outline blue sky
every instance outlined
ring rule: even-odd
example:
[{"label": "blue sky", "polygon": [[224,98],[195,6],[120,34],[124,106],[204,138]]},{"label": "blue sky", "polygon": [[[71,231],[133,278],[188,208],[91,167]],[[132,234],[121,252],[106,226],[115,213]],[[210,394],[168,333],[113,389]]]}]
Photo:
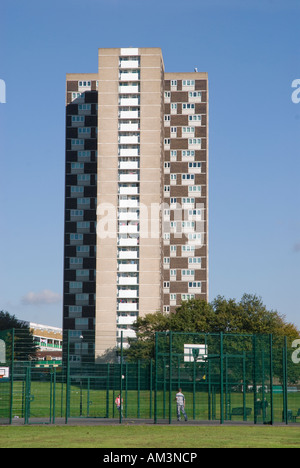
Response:
[{"label": "blue sky", "polygon": [[210,96],[210,301],[219,294],[239,300],[245,292],[260,295],[267,307],[278,311],[300,327],[300,215],[299,211],[300,189],[299,179],[300,105],[292,102],[292,82],[300,77],[300,33],[299,24],[300,6],[298,0],[193,0],[187,2],[176,0],[86,0],[65,0],[46,2],[38,0],[2,0],[0,8],[0,78],[6,82],[6,104],[0,103],[0,262],[0,307],[21,319],[57,326],[62,323],[63,241],[65,114],[65,73],[97,72],[98,47],[162,47],[166,72],[193,71],[195,67],[209,74]]}]

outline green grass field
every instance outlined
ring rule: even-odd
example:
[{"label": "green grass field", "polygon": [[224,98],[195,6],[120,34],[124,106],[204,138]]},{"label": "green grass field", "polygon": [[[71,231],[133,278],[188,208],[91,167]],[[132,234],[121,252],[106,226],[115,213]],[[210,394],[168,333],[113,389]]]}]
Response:
[{"label": "green grass field", "polygon": [[44,426],[0,427],[0,448],[127,448],[143,448],[147,449],[170,448],[266,448],[300,448],[300,427],[272,427],[268,426],[260,427],[249,426],[245,427],[237,426],[226,427],[222,426],[183,426],[178,427],[162,426],[133,426],[129,424],[121,426]]}]

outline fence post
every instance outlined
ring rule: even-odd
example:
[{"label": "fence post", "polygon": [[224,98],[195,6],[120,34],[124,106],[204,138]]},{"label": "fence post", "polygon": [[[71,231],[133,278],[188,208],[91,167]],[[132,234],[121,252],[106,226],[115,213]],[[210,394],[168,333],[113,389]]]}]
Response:
[{"label": "fence post", "polygon": [[11,377],[10,392],[10,424],[12,424],[13,414],[13,402],[14,382],[14,349],[15,333],[15,329],[12,329],[12,333],[11,342],[12,340],[11,347],[12,350],[11,355],[11,372],[10,379]]},{"label": "fence post", "polygon": [[150,363],[149,374],[150,379],[149,383],[150,391],[149,411],[149,417],[151,420],[152,414],[152,396],[153,398],[152,392],[153,382],[152,384],[153,372],[153,361],[151,358]]},{"label": "fence post", "polygon": [[122,424],[123,402],[122,390],[123,386],[123,331],[121,331],[121,353],[120,360],[121,358],[120,365],[120,412],[119,416],[120,416],[119,420],[120,424]]},{"label": "fence post", "polygon": [[169,424],[173,423],[172,422],[172,331],[170,331],[169,334]]},{"label": "fence post", "polygon": [[224,402],[223,387],[224,383],[223,368],[223,332],[220,332],[220,423],[223,424],[224,422]]},{"label": "fence post", "polygon": [[67,358],[66,367],[66,399],[65,418],[65,424],[68,424],[69,409],[70,389],[70,330],[68,330],[67,333],[67,347],[66,360]]},{"label": "fence post", "polygon": [[257,424],[257,383],[256,379],[257,375],[257,366],[256,368],[257,362],[257,354],[256,356],[257,342],[256,335],[253,335],[253,385],[254,405],[254,424]]},{"label": "fence post", "polygon": [[157,401],[158,383],[157,379],[158,369],[158,332],[155,332],[155,378],[154,397],[154,424],[157,424]]},{"label": "fence post", "polygon": [[288,385],[288,381],[287,362],[287,337],[284,337],[283,358],[283,392],[284,400],[283,398],[284,408],[284,421],[287,425],[288,423],[288,418],[289,420],[288,413],[288,393],[287,389]]},{"label": "fence post", "polygon": [[269,335],[270,351],[270,396],[271,416],[271,425],[275,424],[274,423],[274,407],[273,388],[273,335],[271,334]]}]

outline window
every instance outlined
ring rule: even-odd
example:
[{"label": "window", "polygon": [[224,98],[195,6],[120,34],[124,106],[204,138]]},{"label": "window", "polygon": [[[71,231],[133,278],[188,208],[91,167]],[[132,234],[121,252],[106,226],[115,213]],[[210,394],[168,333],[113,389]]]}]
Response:
[{"label": "window", "polygon": [[171,86],[177,86],[177,80],[171,80]]},{"label": "window", "polygon": [[200,145],[201,147],[201,138],[190,138],[188,141],[189,144],[192,145]]},{"label": "window", "polygon": [[88,301],[89,299],[89,295],[87,294],[76,294],[76,301]]},{"label": "window", "polygon": [[71,142],[72,146],[83,146],[84,144],[84,140],[82,139],[72,139]]},{"label": "window", "polygon": [[90,205],[90,198],[77,198],[77,201],[78,205]]},{"label": "window", "polygon": [[197,193],[201,194],[201,186],[197,185],[193,186],[189,186],[189,192],[199,192]]},{"label": "window", "polygon": [[85,245],[81,246],[77,246],[76,250],[78,254],[79,253],[84,253],[89,252],[90,247]]},{"label": "window", "polygon": [[91,110],[91,104],[79,104],[78,106],[78,110],[82,111],[89,110],[87,111]]},{"label": "window", "polygon": [[182,85],[185,86],[193,86],[195,85],[195,81],[193,80],[183,80]]},{"label": "window", "polygon": [[177,296],[176,294],[170,294],[170,301],[175,302],[176,302]]},{"label": "window", "polygon": [[177,103],[171,103],[171,109],[173,110],[177,110]]},{"label": "window", "polygon": [[201,265],[201,260],[203,260],[199,257],[190,257],[189,260],[189,264],[194,264]]},{"label": "window", "polygon": [[195,127],[182,127],[182,132],[185,133],[194,133],[195,131]]},{"label": "window", "polygon": [[72,118],[72,122],[84,122],[85,118],[84,116],[74,116],[73,114]]},{"label": "window", "polygon": [[192,163],[189,163],[189,168],[192,169],[201,169],[201,165],[202,166],[200,162],[196,162]]},{"label": "window", "polygon": [[165,140],[164,138],[164,145],[170,145],[170,139],[166,138]]},{"label": "window", "polygon": [[176,277],[177,275],[177,270],[175,269],[171,269],[170,272],[170,276],[172,277]]},{"label": "window", "polygon": [[182,270],[182,276],[194,276],[195,272],[194,270]]},{"label": "window", "polygon": [[89,270],[77,270],[76,272],[76,276],[90,277],[89,276]]},{"label": "window", "polygon": [[195,104],[191,103],[183,103],[182,106],[183,109],[195,109]]},{"label": "window", "polygon": [[86,221],[82,221],[84,222],[77,222],[77,229],[89,229],[90,227],[90,222]]},{"label": "window", "polygon": [[201,121],[202,116],[198,114],[194,114],[196,115],[189,115],[189,121]]},{"label": "window", "polygon": [[76,314],[80,313],[78,314],[82,313],[82,306],[69,306],[69,312],[72,313],[78,313]]},{"label": "window", "polygon": [[183,294],[181,295],[182,301],[186,301],[195,299],[195,295],[191,294]]},{"label": "window", "polygon": [[71,234],[70,235],[70,240],[83,240],[83,234],[73,233]]},{"label": "window", "polygon": [[164,289],[169,289],[170,287],[170,282],[164,282],[163,285]]},{"label": "window", "polygon": [[201,243],[202,235],[198,233],[197,233],[190,233],[188,236],[189,240],[194,241],[200,241]]},{"label": "window", "polygon": [[73,162],[71,164],[71,169],[84,169],[84,165],[83,163]]},{"label": "window", "polygon": [[183,150],[182,152],[182,156],[185,157],[194,157],[195,155],[195,151],[193,150]]},{"label": "window", "polygon": [[184,245],[183,247],[182,245],[182,252],[194,252],[195,250],[195,246],[188,245]]},{"label": "window", "polygon": [[201,289],[201,282],[189,282],[189,283],[188,287],[194,289]]},{"label": "window", "polygon": [[183,221],[182,224],[182,228],[193,228],[195,227],[195,223],[192,221]]},{"label": "window", "polygon": [[70,264],[73,265],[79,265],[83,264],[83,258],[71,257],[70,260]]},{"label": "window", "polygon": [[193,91],[195,92],[189,92],[189,97],[195,98],[196,97],[200,97],[201,99],[202,94],[203,93],[199,92]]},{"label": "window", "polygon": [[90,174],[79,174],[77,177],[78,182],[83,181],[90,181]]},{"label": "window", "polygon": [[84,134],[90,134],[91,132],[91,128],[89,127],[79,127],[78,129],[78,133],[79,135]]},{"label": "window", "polygon": [[195,179],[195,175],[193,174],[182,174],[182,180],[193,180]]},{"label": "window", "polygon": [[90,87],[91,85],[91,81],[79,81],[78,84],[79,87]]},{"label": "window", "polygon": [[71,217],[78,217],[83,216],[83,210],[71,210],[70,213]]},{"label": "window", "polygon": [[91,156],[91,152],[89,151],[78,151],[78,157],[87,158],[89,158]]},{"label": "window", "polygon": [[84,98],[84,93],[76,92],[72,92],[72,100],[74,100],[80,98]]},{"label": "window", "polygon": [[184,204],[194,204],[195,202],[195,198],[184,198],[182,199],[183,203]]},{"label": "window", "polygon": [[70,282],[69,284],[69,288],[72,289],[81,289],[83,284],[82,282]]},{"label": "window", "polygon": [[71,186],[71,193],[83,193],[84,191],[84,187],[82,186]]},{"label": "window", "polygon": [[164,96],[165,94],[165,98],[170,98],[170,94],[172,94],[168,91],[165,91]]}]

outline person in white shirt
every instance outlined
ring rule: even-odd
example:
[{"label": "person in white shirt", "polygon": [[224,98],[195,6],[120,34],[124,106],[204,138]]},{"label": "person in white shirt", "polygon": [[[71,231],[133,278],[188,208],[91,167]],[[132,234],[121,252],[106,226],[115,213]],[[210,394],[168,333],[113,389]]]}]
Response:
[{"label": "person in white shirt", "polygon": [[177,420],[180,421],[181,419],[181,411],[185,419],[186,422],[188,420],[187,415],[185,411],[185,398],[181,388],[179,388],[177,393],[175,399],[177,403]]}]

